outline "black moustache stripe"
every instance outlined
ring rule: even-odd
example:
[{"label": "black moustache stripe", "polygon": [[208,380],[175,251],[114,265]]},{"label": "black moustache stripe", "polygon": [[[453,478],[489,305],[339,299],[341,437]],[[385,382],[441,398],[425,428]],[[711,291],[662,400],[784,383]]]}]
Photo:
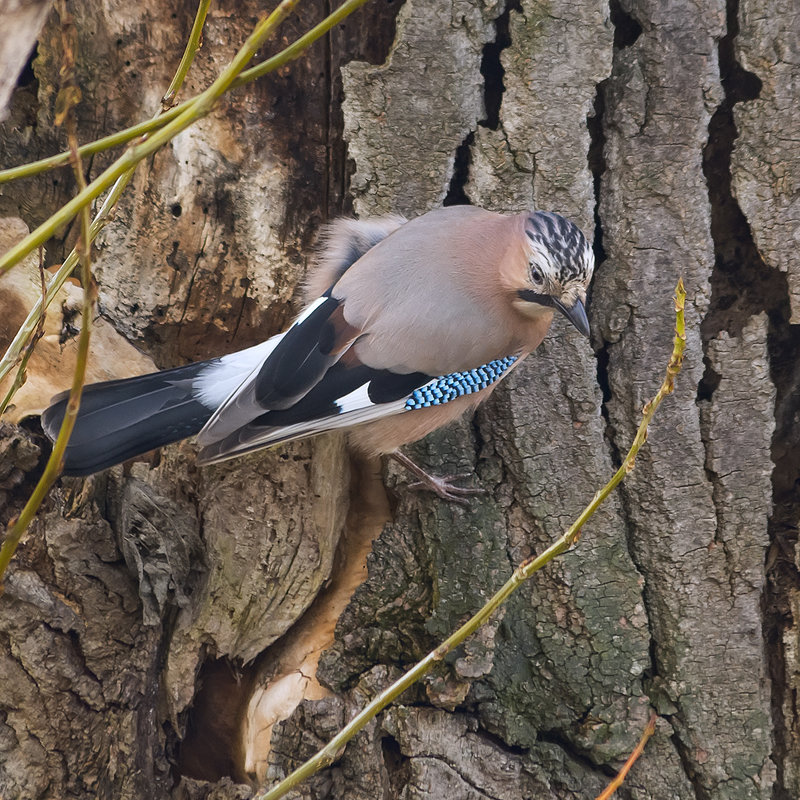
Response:
[{"label": "black moustache stripe", "polygon": [[544,306],[555,307],[555,302],[553,297],[549,295],[537,293],[531,290],[518,290],[517,295],[522,299],[528,302],[534,302]]}]

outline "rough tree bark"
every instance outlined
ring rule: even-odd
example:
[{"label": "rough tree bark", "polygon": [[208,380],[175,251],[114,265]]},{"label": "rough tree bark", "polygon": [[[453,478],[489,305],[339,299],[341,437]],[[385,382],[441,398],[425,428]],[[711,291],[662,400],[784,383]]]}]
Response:
[{"label": "rough tree bark", "polygon": [[[796,552],[800,475],[800,264],[797,257],[800,175],[797,151],[800,18],[794,4],[736,0],[374,1],[278,75],[233,93],[209,116],[143,165],[96,250],[101,315],[161,367],[245,347],[280,329],[292,315],[317,231],[336,214],[419,213],[442,204],[469,202],[501,210],[548,207],[573,217],[594,240],[598,266],[590,301],[591,347],[563,323],[477,414],[411,448],[423,461],[450,472],[469,471],[488,492],[466,510],[401,490],[405,476],[385,470],[389,503],[368,465],[351,464],[342,439],[327,436],[203,470],[194,466],[192,443],[167,448],[159,457],[84,480],[62,478],[13,562],[0,601],[0,798],[237,798],[251,795],[247,782],[277,779],[324,743],[359,706],[476,610],[521,559],[550,543],[611,474],[663,372],[672,334],[671,292],[680,274],[688,286],[689,355],[675,395],[662,407],[634,473],[585,532],[579,547],[536,577],[475,637],[359,735],[337,763],[294,792],[293,798],[580,798],[596,796],[633,747],[653,707],[660,714],[657,732],[619,794],[640,800],[800,797],[800,563]],[[153,113],[180,56],[195,7],[150,0],[124,7],[91,1],[76,5],[81,137],[87,141]],[[26,498],[47,448],[31,414],[66,384],[74,335],[74,298],[52,313],[31,387],[0,432],[0,502],[5,523]],[[0,128],[2,167],[56,152],[65,144],[53,118],[61,54],[58,17],[50,15]],[[68,169],[0,187],[0,240],[7,242],[44,219],[75,190]],[[188,91],[204,87],[244,39],[263,7],[247,2],[214,5]],[[0,284],[0,336],[10,338],[38,281],[35,260]],[[92,363],[141,372],[147,359],[124,355],[120,335],[101,332]],[[302,675],[299,707],[263,700],[293,674]],[[321,19],[328,4],[313,2],[281,32],[282,42]],[[72,225],[47,246],[45,264],[57,263],[76,238]],[[87,166],[94,175],[111,159],[101,154]]]}]

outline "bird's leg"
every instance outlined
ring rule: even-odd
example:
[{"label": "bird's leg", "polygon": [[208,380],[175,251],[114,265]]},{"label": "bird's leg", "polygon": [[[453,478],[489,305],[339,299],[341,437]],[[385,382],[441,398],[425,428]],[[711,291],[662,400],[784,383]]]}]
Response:
[{"label": "bird's leg", "polygon": [[469,506],[469,501],[465,498],[471,495],[484,494],[488,491],[482,488],[461,487],[452,483],[453,480],[461,480],[469,477],[471,473],[446,475],[441,477],[431,475],[409,458],[399,451],[395,451],[388,455],[420,480],[409,485],[408,490],[422,490],[426,489],[432,491],[444,500],[465,506]]}]

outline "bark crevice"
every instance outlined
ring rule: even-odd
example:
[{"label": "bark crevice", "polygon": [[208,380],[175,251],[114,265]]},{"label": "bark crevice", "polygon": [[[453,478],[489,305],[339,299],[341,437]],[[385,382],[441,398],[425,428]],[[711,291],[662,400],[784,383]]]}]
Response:
[{"label": "bark crevice", "polygon": [[669,738],[680,760],[685,775],[691,786],[695,796],[696,800],[711,800],[711,796],[704,786],[694,767],[694,762],[687,750],[687,746],[678,733],[676,732]]},{"label": "bark crevice", "polygon": [[[711,209],[711,231],[715,253],[715,264],[711,279],[712,294],[710,307],[700,327],[704,343],[714,338],[723,330],[737,338],[750,317],[762,311],[773,312],[781,302],[781,275],[767,266],[757,251],[749,224],[732,191],[731,159],[737,134],[734,118],[734,106],[738,103],[757,99],[762,83],[757,76],[743,69],[735,60],[734,45],[738,30],[738,0],[729,0],[726,35],[720,40],[718,48],[720,77],[725,97],[712,115],[708,128],[708,137],[703,156],[703,166]],[[704,385],[706,392],[710,388],[708,380]]]},{"label": "bark crevice", "polygon": [[403,790],[411,780],[411,768],[410,759],[403,753],[399,742],[391,735],[384,733],[380,740],[381,752],[383,760],[383,767],[386,771],[390,793],[389,797],[400,797]]},{"label": "bark crevice", "polygon": [[615,50],[621,50],[633,45],[642,33],[642,26],[631,13],[623,8],[620,0],[610,0],[609,5],[610,17],[611,21],[614,26],[614,46]]},{"label": "bark crevice", "polygon": [[227,658],[216,658],[208,654],[198,669],[195,684],[195,694],[186,719],[186,733],[179,747],[177,769],[181,776],[213,782],[229,777],[238,783],[247,783],[241,737],[242,721],[252,685],[252,679],[240,662]]},{"label": "bark crevice", "polygon": [[584,767],[588,772],[601,775],[605,778],[612,778],[618,773],[610,764],[598,763],[592,758],[590,753],[584,751],[578,747],[569,738],[564,736],[563,731],[556,729],[538,731],[537,741],[557,746],[572,761]]},{"label": "bark crevice", "polygon": [[474,131],[470,131],[456,150],[454,158],[453,171],[447,193],[443,201],[443,206],[462,205],[472,205],[471,201],[465,189],[468,183],[471,161],[471,149],[475,136]]},{"label": "bark crevice", "polygon": [[522,14],[521,0],[507,0],[505,7],[502,12],[495,20],[496,35],[494,40],[484,45],[480,71],[484,79],[484,94],[485,116],[478,124],[493,130],[498,130],[500,126],[500,112],[505,89],[504,80],[505,70],[502,64],[502,52],[511,45],[512,41],[510,31],[510,15],[512,10]]},{"label": "bark crevice", "polygon": [[597,84],[592,114],[587,115],[587,127],[590,137],[590,144],[587,156],[588,166],[592,175],[594,200],[593,212],[594,224],[593,250],[595,258],[595,268],[599,269],[606,259],[606,254],[603,244],[603,228],[600,210],[601,182],[607,167],[605,152],[606,137],[603,128],[603,123],[605,112],[605,94],[608,83],[608,78]]},{"label": "bark crevice", "polygon": [[[595,260],[595,271],[600,270],[607,257],[603,243],[603,223],[600,210],[602,179],[607,167],[605,152],[606,137],[603,126],[605,113],[605,93],[608,83],[608,78],[597,84],[592,114],[587,116],[587,127],[590,137],[590,144],[587,155],[588,166],[592,175],[594,204],[593,209],[594,225],[593,248]],[[602,338],[599,345],[595,343],[595,354],[597,365],[597,381],[602,393],[601,412],[604,422],[605,438],[615,468],[619,467],[621,458],[609,415],[608,404],[612,397],[612,392],[608,369],[610,360],[609,342]],[[592,291],[590,285],[588,302],[591,308],[591,295]],[[595,330],[595,340],[601,335]]]},{"label": "bark crevice", "polygon": [[[480,68],[480,73],[484,81],[483,93],[484,107],[484,117],[477,122],[478,126],[496,131],[501,128],[500,115],[505,88],[504,81],[505,70],[502,63],[502,52],[511,45],[510,20],[511,11],[522,12],[521,0],[508,0],[498,17],[494,19],[495,37],[483,46]],[[472,149],[475,139],[475,130],[470,130],[456,150],[452,174],[443,206],[473,204],[467,192],[472,164]]]},{"label": "bark crevice", "polygon": [[34,63],[38,55],[38,45],[35,45],[29,56],[25,65],[16,80],[16,89],[30,88],[35,94],[38,89],[38,81],[35,74],[34,67]]}]

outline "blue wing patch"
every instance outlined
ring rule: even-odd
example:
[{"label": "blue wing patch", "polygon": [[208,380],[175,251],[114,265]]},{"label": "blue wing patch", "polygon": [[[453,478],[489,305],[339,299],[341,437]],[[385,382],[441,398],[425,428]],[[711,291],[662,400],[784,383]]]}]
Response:
[{"label": "blue wing patch", "polygon": [[496,359],[477,368],[437,377],[428,383],[412,392],[406,401],[404,410],[412,410],[444,404],[459,397],[479,391],[501,379],[506,371],[518,360],[518,356],[509,356],[502,359]]}]

